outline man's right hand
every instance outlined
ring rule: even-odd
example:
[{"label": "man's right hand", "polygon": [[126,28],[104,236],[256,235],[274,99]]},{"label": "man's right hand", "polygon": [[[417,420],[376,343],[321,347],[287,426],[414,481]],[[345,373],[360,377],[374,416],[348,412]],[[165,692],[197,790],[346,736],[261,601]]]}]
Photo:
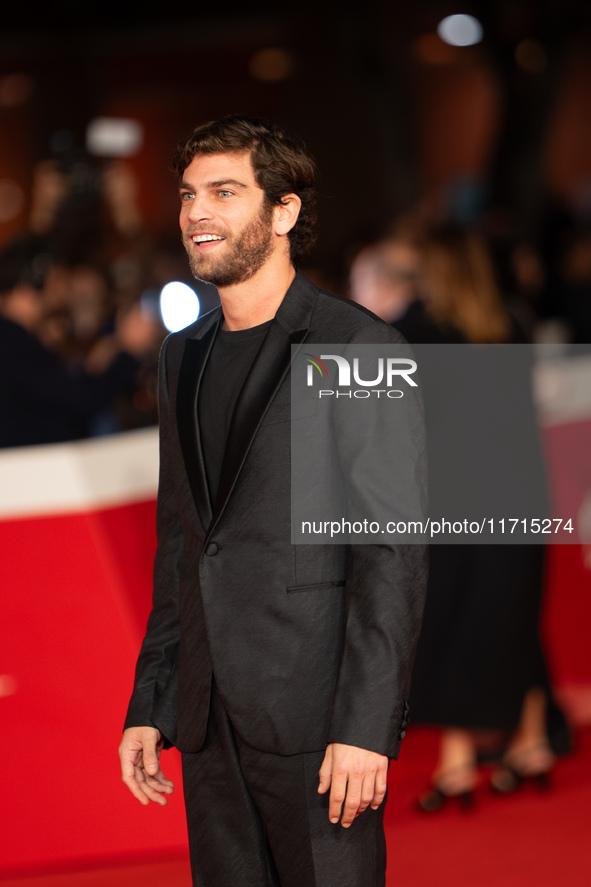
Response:
[{"label": "man's right hand", "polygon": [[147,727],[132,727],[125,730],[119,750],[123,783],[128,786],[131,792],[145,807],[150,800],[163,806],[167,804],[166,795],[172,794],[174,788],[172,782],[166,779],[159,766],[159,758],[164,742],[163,737],[158,729]]}]

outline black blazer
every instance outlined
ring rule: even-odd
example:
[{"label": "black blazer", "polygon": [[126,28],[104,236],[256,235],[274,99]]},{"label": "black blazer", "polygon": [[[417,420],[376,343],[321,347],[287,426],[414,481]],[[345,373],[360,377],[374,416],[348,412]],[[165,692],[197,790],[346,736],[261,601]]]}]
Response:
[{"label": "black blazer", "polygon": [[[160,364],[160,473],[157,514],[158,548],[155,562],[153,607],[137,665],[135,684],[125,726],[155,725],[180,751],[197,752],[205,739],[212,673],[232,723],[244,741],[258,750],[287,755],[322,750],[328,742],[342,742],[396,757],[407,720],[411,669],[422,615],[427,574],[425,548],[417,545],[292,545],[290,539],[290,381],[291,345],[318,343],[398,343],[405,341],[395,330],[352,302],[321,290],[298,273],[278,310],[241,391],[232,420],[215,504],[210,501],[200,441],[196,407],[200,382],[223,313],[218,307],[186,329],[169,336],[163,345]],[[422,421],[420,401],[414,400],[416,429]]]}]

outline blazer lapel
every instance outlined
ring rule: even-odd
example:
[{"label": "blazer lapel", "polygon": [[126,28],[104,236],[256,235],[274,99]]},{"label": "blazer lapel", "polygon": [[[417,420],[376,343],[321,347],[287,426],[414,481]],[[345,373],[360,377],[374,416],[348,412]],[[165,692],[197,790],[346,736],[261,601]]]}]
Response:
[{"label": "blazer lapel", "polygon": [[292,362],[292,345],[302,345],[308,334],[312,309],[318,290],[302,275],[298,273],[283,301],[248,374],[238,399],[230,425],[223,461],[212,521],[207,536],[209,537],[225,508],[258,429],[268,407],[285,377]]},{"label": "blazer lapel", "polygon": [[221,309],[216,309],[210,321],[204,325],[196,337],[187,339],[180,368],[176,404],[178,429],[181,448],[188,477],[198,516],[205,531],[210,526],[212,514],[212,504],[208,484],[197,420],[197,401],[202,377],[222,316]]}]

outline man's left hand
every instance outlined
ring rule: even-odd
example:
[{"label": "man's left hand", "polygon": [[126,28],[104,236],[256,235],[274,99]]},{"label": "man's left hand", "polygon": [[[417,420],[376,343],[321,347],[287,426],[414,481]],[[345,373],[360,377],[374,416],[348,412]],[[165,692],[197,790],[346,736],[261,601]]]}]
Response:
[{"label": "man's left hand", "polygon": [[330,787],[329,819],[333,823],[337,823],[340,816],[342,826],[348,828],[356,817],[369,806],[376,811],[385,798],[387,783],[388,757],[368,750],[340,743],[332,743],[327,746],[326,753],[320,771],[320,784],[317,792],[324,795]]}]

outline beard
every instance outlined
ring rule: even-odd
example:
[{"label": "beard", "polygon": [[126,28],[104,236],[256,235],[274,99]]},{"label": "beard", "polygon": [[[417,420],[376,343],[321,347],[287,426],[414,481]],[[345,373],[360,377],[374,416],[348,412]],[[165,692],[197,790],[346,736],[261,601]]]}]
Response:
[{"label": "beard", "polygon": [[182,239],[187,252],[192,273],[195,278],[222,288],[232,286],[246,281],[253,277],[273,253],[273,242],[271,222],[274,208],[265,201],[258,215],[247,224],[239,235],[234,238],[229,232],[219,231],[214,232],[225,237],[227,246],[224,256],[218,257],[207,254],[200,255],[193,242],[192,237],[200,232],[189,227],[183,234]]}]

